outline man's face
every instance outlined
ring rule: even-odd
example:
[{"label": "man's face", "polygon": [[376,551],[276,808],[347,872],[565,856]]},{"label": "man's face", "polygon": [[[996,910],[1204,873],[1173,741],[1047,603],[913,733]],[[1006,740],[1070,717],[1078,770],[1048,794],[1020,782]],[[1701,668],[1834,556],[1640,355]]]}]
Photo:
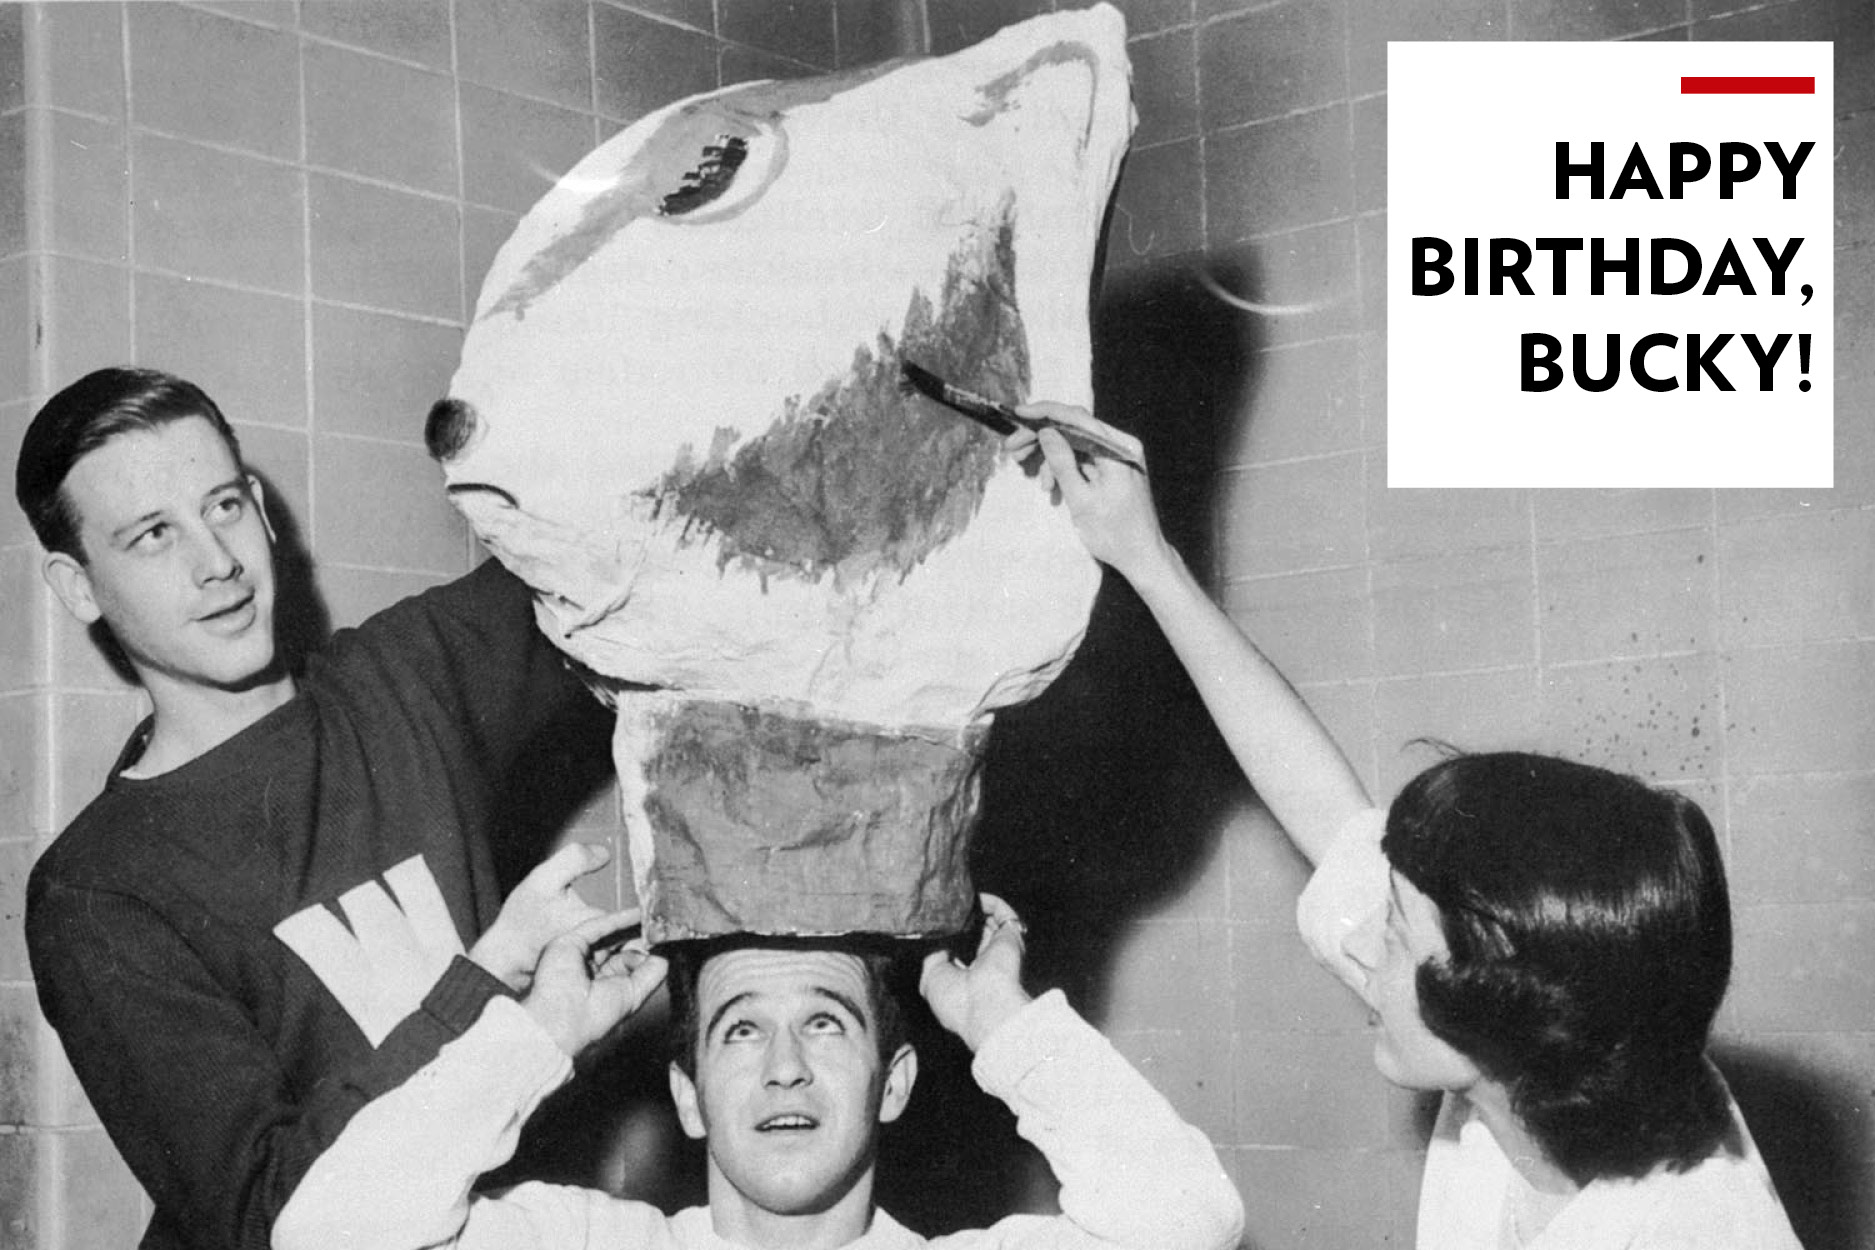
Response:
[{"label": "man's face", "polygon": [[102,618],[154,694],[164,685],[240,689],[267,673],[274,661],[272,556],[258,484],[245,474],[209,419],[192,417],[118,435],[77,461],[62,486],[76,515],[85,562],[57,552],[47,559],[47,578],[72,615],[87,624]]},{"label": "man's face", "polygon": [[1379,1021],[1373,1061],[1386,1079],[1408,1089],[1465,1091],[1478,1081],[1480,1072],[1467,1057],[1431,1032],[1421,1014],[1416,981],[1417,969],[1428,960],[1443,961],[1450,957],[1437,904],[1397,872],[1393,871],[1384,925],[1364,927],[1349,938],[1345,951],[1367,974],[1362,995]]},{"label": "man's face", "polygon": [[711,1210],[719,1221],[823,1214],[856,1194],[869,1205],[870,1186],[858,1187],[872,1169],[878,1125],[896,1118],[904,1108],[916,1070],[912,1051],[904,1046],[888,1065],[881,1060],[865,966],[851,954],[829,951],[754,948],[717,954],[704,965],[695,989],[700,1033],[694,1082],[673,1064],[670,1080],[680,1119],[690,1136],[708,1140]]}]

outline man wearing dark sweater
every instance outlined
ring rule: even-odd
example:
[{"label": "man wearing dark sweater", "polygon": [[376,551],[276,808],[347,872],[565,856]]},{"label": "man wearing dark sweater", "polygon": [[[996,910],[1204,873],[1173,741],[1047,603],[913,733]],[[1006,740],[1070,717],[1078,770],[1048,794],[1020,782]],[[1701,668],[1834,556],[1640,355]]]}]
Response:
[{"label": "man wearing dark sweater", "polygon": [[[99,1117],[155,1205],[144,1248],[226,1250],[266,1247],[275,1218],[313,1161],[364,1103],[429,1062],[448,1035],[436,1022],[500,993],[501,981],[456,958],[490,924],[502,904],[489,839],[500,781],[529,738],[588,695],[535,625],[528,588],[492,563],[338,634],[296,679],[275,654],[272,544],[259,483],[244,469],[234,435],[210,397],[186,381],[151,370],[105,369],[75,382],[42,407],[25,436],[17,468],[17,495],[47,553],[43,572],[61,604],[82,624],[105,623],[147,691],[153,710],[124,748],[103,790],[35,865],[28,888],[27,939],[40,998]],[[590,913],[568,887],[602,857],[585,849],[559,857],[529,881],[555,901],[544,913],[562,926]],[[513,986],[523,985],[536,952],[477,948],[475,958]]]}]

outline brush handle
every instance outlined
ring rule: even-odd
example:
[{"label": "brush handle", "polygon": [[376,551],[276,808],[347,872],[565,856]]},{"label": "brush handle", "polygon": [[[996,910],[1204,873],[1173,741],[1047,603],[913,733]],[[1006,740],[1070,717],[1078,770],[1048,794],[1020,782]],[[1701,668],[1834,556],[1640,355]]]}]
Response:
[{"label": "brush handle", "polygon": [[1144,473],[1145,465],[1131,450],[1100,433],[1051,419],[1026,417],[1011,413],[1012,419],[1024,427],[1035,430],[1050,428],[1056,430],[1076,453],[1087,457],[1113,459]]}]

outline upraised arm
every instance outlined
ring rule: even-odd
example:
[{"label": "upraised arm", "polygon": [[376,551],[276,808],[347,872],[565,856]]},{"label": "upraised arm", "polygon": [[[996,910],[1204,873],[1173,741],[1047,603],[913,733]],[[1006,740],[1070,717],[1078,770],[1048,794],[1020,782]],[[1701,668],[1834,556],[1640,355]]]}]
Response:
[{"label": "upraised arm", "polygon": [[968,963],[940,951],[927,957],[920,988],[937,1018],[975,1051],[973,1072],[984,1089],[1002,1099],[1016,1115],[1019,1132],[1043,1152],[1060,1183],[1060,1216],[1010,1216],[982,1234],[968,1233],[934,1242],[934,1250],[968,1246],[973,1250],[1222,1250],[1236,1245],[1242,1222],[1242,1204],[1204,1134],[1182,1120],[1164,1098],[1070,1007],[1058,989],[1033,1000],[1019,985],[1024,933],[1019,917],[1003,901],[985,893],[982,898],[986,922],[974,956]]},{"label": "upraised arm", "polygon": [[604,941],[637,913],[600,914],[548,943],[523,1000],[497,998],[407,1081],[365,1105],[312,1167],[273,1227],[275,1250],[411,1250],[448,1245],[470,1250],[556,1250],[586,1243],[594,1228],[638,1217],[636,1204],[616,1204],[604,1194],[557,1186],[524,1185],[506,1197],[472,1201],[470,1191],[478,1176],[511,1158],[522,1126],[539,1102],[570,1075],[572,1057],[640,1008],[664,977],[666,963],[635,944],[607,947]]},{"label": "upraised arm", "polygon": [[[1318,862],[1334,835],[1351,816],[1369,805],[1365,789],[1341,749],[1283,675],[1208,596],[1160,530],[1146,474],[1107,459],[1078,460],[1060,435],[1045,429],[1040,436],[1044,486],[1058,491],[1090,553],[1124,576],[1148,607],[1189,674],[1238,763],[1261,798],[1311,863]],[[1098,424],[1086,411],[1061,404],[1032,404],[1019,410],[1070,424]],[[1011,452],[1025,455],[1036,436],[1025,432],[1010,437]]]}]

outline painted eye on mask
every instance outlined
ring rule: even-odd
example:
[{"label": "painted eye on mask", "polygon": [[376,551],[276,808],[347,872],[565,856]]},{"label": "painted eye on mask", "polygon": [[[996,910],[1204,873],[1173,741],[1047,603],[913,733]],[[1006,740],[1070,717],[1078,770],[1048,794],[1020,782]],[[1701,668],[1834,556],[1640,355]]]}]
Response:
[{"label": "painted eye on mask", "polygon": [[661,216],[679,216],[696,211],[721,197],[729,188],[738,170],[748,156],[748,142],[743,137],[721,133],[714,143],[704,146],[698,164],[682,175],[678,189],[665,195],[660,202],[658,211]]}]

